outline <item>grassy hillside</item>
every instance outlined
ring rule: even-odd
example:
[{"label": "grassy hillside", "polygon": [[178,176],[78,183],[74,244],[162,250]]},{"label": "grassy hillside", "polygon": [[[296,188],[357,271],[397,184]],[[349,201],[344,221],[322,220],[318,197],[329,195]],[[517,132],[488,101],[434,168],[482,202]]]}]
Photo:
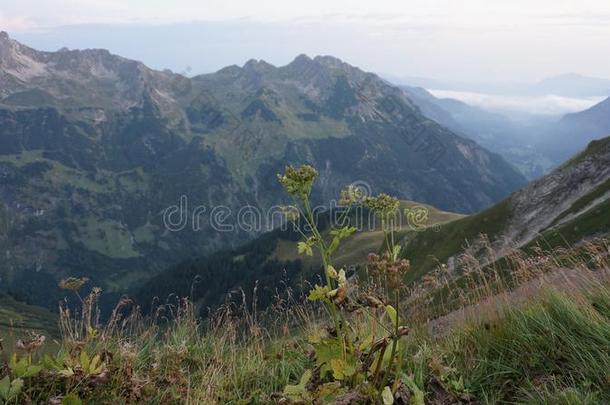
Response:
[{"label": "grassy hillside", "polygon": [[[458,274],[433,272],[417,285],[406,284],[404,276],[415,269],[401,256],[390,220],[406,208],[408,224],[396,231],[406,237],[453,228],[450,236],[472,231],[471,217],[458,219],[450,213],[431,211],[384,194],[364,197],[352,188],[342,193],[342,201],[358,201],[382,223],[367,236],[372,240],[383,232],[376,253],[367,256],[365,278],[352,277],[332,259],[346,258],[345,245],[357,228],[332,223],[333,211],[315,220],[308,201],[317,172],[309,166],[287,168],[279,181],[304,210],[296,221],[299,228],[273,231],[243,247],[188,262],[157,277],[140,291],[142,298],[160,291],[174,291],[173,295],[159,302],[145,319],[127,297],[120,300],[107,323],[100,323],[95,314],[101,291],[94,287],[88,295],[78,295],[83,283],[75,279],[61,287],[73,291],[83,306],[78,312],[60,308],[61,349],[55,354],[40,356],[46,350],[40,337],[19,343],[7,366],[0,368],[0,394],[6,402],[118,403],[351,404],[417,405],[467,403],[608,403],[608,371],[610,367],[610,264],[607,239],[587,244],[589,256],[581,255],[581,246],[563,250],[575,260],[568,262],[574,277],[564,277],[565,263],[557,255],[565,253],[540,250],[514,253],[518,267],[510,267],[508,259],[497,263],[504,267],[490,274],[487,265],[472,264],[470,270]],[[294,244],[303,255],[319,255],[322,263],[305,268],[300,260],[285,262],[274,257],[280,240]],[[492,236],[510,214],[496,206],[478,216]],[[204,322],[200,316],[207,305],[214,306]],[[294,290],[298,279],[305,282],[301,290]],[[356,261],[362,252],[346,253]],[[447,220],[437,227],[428,220]]]},{"label": "grassy hillside", "polygon": [[[59,337],[58,319],[56,314],[40,307],[29,305],[16,301],[8,295],[0,293],[0,347],[11,350],[13,349],[15,344],[18,339],[26,339],[32,336],[32,333],[45,335],[49,340],[46,350],[51,351],[57,348],[50,340]],[[7,353],[0,350],[0,357],[2,357]]]},{"label": "grassy hillside", "polygon": [[405,257],[411,261],[414,271],[409,274],[409,280],[412,281],[431,270],[439,263],[445,262],[448,258],[460,252],[467,246],[469,242],[473,242],[482,235],[486,235],[491,239],[504,230],[512,215],[510,200],[506,199],[500,203],[480,213],[457,220],[443,225],[440,230],[428,229],[421,233],[405,237]]},{"label": "grassy hillside", "polygon": [[[430,205],[411,201],[401,201],[399,209],[400,217],[397,221],[396,232],[401,237],[408,235],[414,235],[427,229],[433,233],[437,233],[451,222],[465,217],[465,215],[443,211]],[[352,266],[365,264],[368,253],[379,251],[383,243],[383,233],[379,227],[379,223],[375,224],[373,220],[369,221],[367,211],[363,214],[366,223],[362,230],[356,233],[342,244],[337,251],[335,259],[338,266]],[[287,240],[279,240],[271,258],[283,261],[289,261],[299,258],[293,241]],[[424,208],[427,217],[423,223],[413,224],[406,218],[405,210],[414,209]],[[321,265],[318,257],[300,257],[304,265],[314,267]]]},{"label": "grassy hillside", "polygon": [[[610,154],[610,137],[591,142],[587,148],[555,171],[520,190],[501,202],[479,213],[445,224],[438,233],[429,229],[418,234],[405,237],[403,241],[405,257],[411,260],[414,269],[409,275],[409,281],[415,280],[449,259],[454,258],[484,236],[492,246],[522,247],[541,246],[548,249],[570,246],[586,239],[610,235],[609,213],[610,195],[610,178],[607,164]],[[518,242],[520,235],[531,233],[530,226],[539,226],[534,219],[546,215],[539,220],[548,224],[536,230],[529,239]],[[567,208],[557,211],[546,205],[560,204],[564,198],[574,200]],[[540,200],[537,206],[528,203],[532,196],[527,193],[538,193]],[[471,248],[469,253],[476,256],[485,254]],[[597,182],[594,187],[586,188],[589,181]],[[574,194],[574,190],[582,190]]]},{"label": "grassy hillside", "polygon": [[[225,250],[209,255],[185,261],[157,275],[132,292],[138,302],[148,309],[153,301],[162,303],[171,295],[186,296],[191,297],[201,310],[202,315],[208,315],[208,309],[220,305],[226,298],[228,292],[243,289],[248,294],[258,284],[258,304],[263,307],[272,303],[278,289],[289,287],[301,292],[304,284],[317,281],[322,264],[318,256],[306,256],[298,254],[296,243],[303,237],[290,226],[284,230],[279,229],[268,233],[236,249]],[[355,224],[361,224],[363,229],[344,241],[335,254],[335,265],[355,269],[364,266],[368,253],[379,253],[384,241],[383,233],[367,211],[353,211],[348,220]],[[414,234],[426,228],[438,229],[455,220],[463,217],[463,215],[446,212],[427,205],[403,200],[400,204],[401,220],[397,226],[399,235]],[[413,225],[404,214],[404,209],[418,209],[426,213],[424,221]],[[323,235],[327,237],[329,233],[328,222],[332,215],[327,212],[319,217],[319,224]]]},{"label": "grassy hillside", "polygon": [[11,297],[5,294],[0,294],[0,334],[3,335],[14,333],[20,335],[27,331],[56,335],[58,333],[57,324],[57,315],[45,309],[16,301]]},{"label": "grassy hillside", "polygon": [[610,232],[610,198],[602,203],[586,211],[575,218],[565,222],[546,231],[538,238],[531,242],[529,245],[538,244],[549,247],[569,246],[578,243],[584,239],[596,236],[607,236]]},{"label": "grassy hillside", "polygon": [[[426,324],[410,323],[410,333],[402,338],[397,364],[401,377],[390,402],[363,390],[346,390],[340,382],[328,382],[328,376],[301,378],[305,371],[315,369],[315,361],[308,354],[312,349],[312,340],[326,329],[316,304],[295,302],[289,307],[278,307],[265,313],[252,312],[251,308],[231,309],[227,308],[203,324],[197,319],[191,306],[184,303],[173,308],[173,319],[160,325],[128,315],[120,328],[115,325],[97,326],[97,336],[87,336],[82,325],[65,336],[61,350],[42,360],[41,352],[45,347],[34,350],[31,375],[25,376],[15,369],[1,368],[0,379],[23,381],[23,387],[13,393],[12,402],[44,403],[51,400],[67,403],[167,403],[248,404],[295,403],[293,394],[301,379],[304,394],[319,395],[319,403],[422,404],[458,403],[521,404],[601,404],[610,401],[607,378],[610,367],[610,290],[607,279],[582,292],[568,287],[569,293],[551,288],[518,305],[497,300],[495,305],[480,307],[478,320],[458,321],[442,336],[432,334]],[[362,316],[349,317],[351,326],[356,329],[367,328]],[[68,365],[75,367],[76,373],[68,373]]]}]

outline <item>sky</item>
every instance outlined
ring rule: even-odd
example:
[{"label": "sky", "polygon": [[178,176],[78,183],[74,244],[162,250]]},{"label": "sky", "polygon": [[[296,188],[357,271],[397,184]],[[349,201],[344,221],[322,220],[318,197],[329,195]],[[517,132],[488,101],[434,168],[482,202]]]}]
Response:
[{"label": "sky", "polygon": [[106,48],[117,54],[140,60],[155,68],[167,68],[186,74],[210,72],[231,64],[242,64],[250,58],[263,59],[276,65],[286,64],[299,54],[330,54],[367,70],[398,77],[423,77],[454,81],[483,81],[530,82],[569,72],[610,79],[610,1],[606,0],[374,0],[312,0],[295,2],[284,0],[0,0],[0,28],[19,40],[38,49],[55,50],[65,46],[72,48]]}]

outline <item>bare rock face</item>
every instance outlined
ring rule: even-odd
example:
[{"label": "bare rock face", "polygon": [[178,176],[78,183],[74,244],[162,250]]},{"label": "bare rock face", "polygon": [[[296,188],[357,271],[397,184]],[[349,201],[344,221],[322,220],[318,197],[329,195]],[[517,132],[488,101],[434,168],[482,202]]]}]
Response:
[{"label": "bare rock face", "polygon": [[[525,244],[537,236],[551,225],[559,225],[587,210],[605,201],[610,197],[609,193],[603,194],[581,210],[557,221],[561,214],[567,210],[578,200],[590,193],[610,179],[610,143],[607,138],[591,145],[589,149],[542,178],[532,182],[512,197],[513,218],[504,236],[506,240],[518,246]],[[599,148],[595,147],[601,144]]]}]

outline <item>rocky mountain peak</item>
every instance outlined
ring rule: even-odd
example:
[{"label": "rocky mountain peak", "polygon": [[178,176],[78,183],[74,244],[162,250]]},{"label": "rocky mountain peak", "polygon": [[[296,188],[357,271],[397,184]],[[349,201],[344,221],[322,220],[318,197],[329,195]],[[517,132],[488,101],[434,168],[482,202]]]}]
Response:
[{"label": "rocky mountain peak", "polygon": [[308,56],[309,55],[304,54],[300,54],[287,66],[296,66],[294,67],[300,66],[304,66],[309,65],[313,63],[313,59]]},{"label": "rocky mountain peak", "polygon": [[6,32],[2,31],[0,34],[0,73],[8,74],[20,82],[24,82],[34,77],[44,75],[46,70],[45,66],[40,57],[40,53],[10,38]]},{"label": "rocky mountain peak", "polygon": [[344,62],[340,59],[339,58],[327,55],[319,55],[314,58],[315,62],[316,62],[328,67],[332,67],[337,68],[342,67],[349,66],[348,64]]},{"label": "rocky mountain peak", "polygon": [[291,62],[282,69],[287,71],[289,75],[295,75],[304,78],[312,76],[319,72],[321,70],[321,66],[311,58],[304,54],[300,54]]},{"label": "rocky mountain peak", "polygon": [[248,70],[259,72],[266,72],[272,70],[273,70],[277,67],[263,60],[250,59],[244,64],[243,69]]}]

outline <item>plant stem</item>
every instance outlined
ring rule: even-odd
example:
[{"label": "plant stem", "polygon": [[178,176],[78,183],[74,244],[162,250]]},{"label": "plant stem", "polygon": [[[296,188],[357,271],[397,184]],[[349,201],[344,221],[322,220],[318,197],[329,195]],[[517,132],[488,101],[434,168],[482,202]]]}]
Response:
[{"label": "plant stem", "polygon": [[384,382],[382,387],[386,385],[388,381],[389,377],[389,370],[391,369],[396,353],[398,344],[399,336],[398,331],[399,333],[399,316],[398,312],[399,296],[398,290],[395,290],[395,298],[396,320],[395,324],[394,333],[391,352],[388,369],[388,372],[384,378]]},{"label": "plant stem", "polygon": [[[334,290],[334,285],[328,273],[328,269],[331,263],[327,248],[322,237],[315,224],[312,211],[310,206],[309,199],[305,197],[302,200],[306,215],[306,219],[314,235],[323,263],[325,279],[328,287],[330,290]],[[345,348],[346,338],[344,331],[342,329],[342,323],[339,318],[340,317],[335,303],[330,300],[329,307],[335,326],[337,333],[341,340],[344,356],[346,352]]]}]

